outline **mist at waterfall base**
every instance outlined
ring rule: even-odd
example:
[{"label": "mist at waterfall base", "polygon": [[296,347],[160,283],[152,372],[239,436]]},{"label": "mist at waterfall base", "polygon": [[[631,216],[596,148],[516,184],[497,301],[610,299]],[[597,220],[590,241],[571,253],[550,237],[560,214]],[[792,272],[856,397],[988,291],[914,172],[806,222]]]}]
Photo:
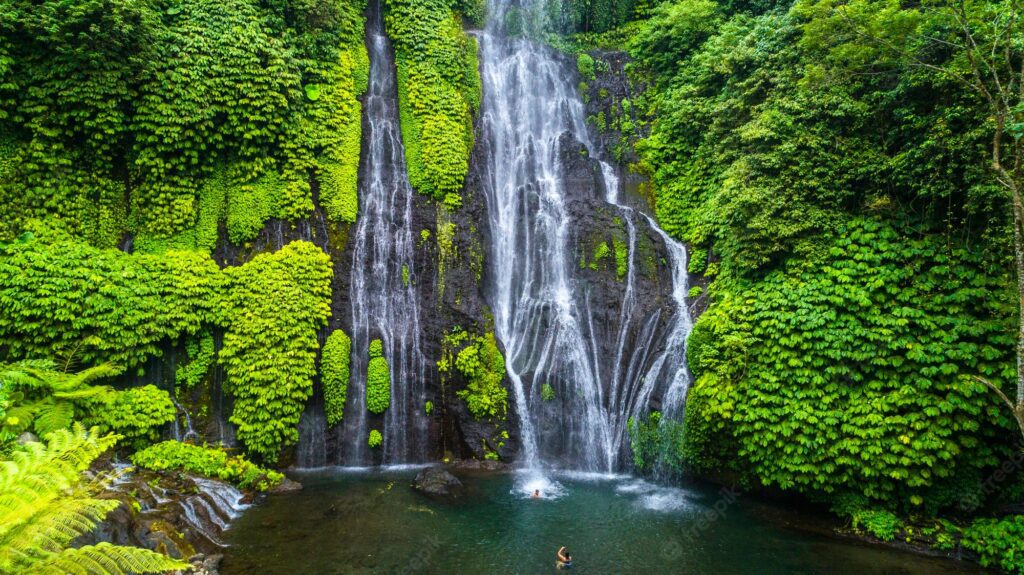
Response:
[{"label": "mist at waterfall base", "polygon": [[574,558],[573,574],[680,573],[691,575],[853,574],[946,575],[981,572],[977,567],[785,529],[778,520],[765,519],[774,510],[703,485],[674,488],[659,486],[630,476],[579,472],[553,475],[563,492],[534,501],[515,488],[515,474],[463,476],[468,493],[454,502],[435,501],[408,488],[414,471],[373,470],[301,474],[304,491],[270,498],[235,521],[226,535],[227,548],[222,575],[360,574],[364,573],[464,575],[555,573],[555,551],[564,544]]}]

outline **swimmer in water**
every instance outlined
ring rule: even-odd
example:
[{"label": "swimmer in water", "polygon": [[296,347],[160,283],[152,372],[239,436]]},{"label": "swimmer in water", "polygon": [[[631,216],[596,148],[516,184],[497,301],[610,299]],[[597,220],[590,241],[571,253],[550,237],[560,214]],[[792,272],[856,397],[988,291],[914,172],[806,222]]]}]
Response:
[{"label": "swimmer in water", "polygon": [[531,499],[540,499],[541,497],[541,495],[539,489],[536,489],[533,493],[531,497]]},{"label": "swimmer in water", "polygon": [[568,569],[572,567],[572,556],[567,554],[566,547],[562,546],[558,551],[556,557],[556,569]]}]

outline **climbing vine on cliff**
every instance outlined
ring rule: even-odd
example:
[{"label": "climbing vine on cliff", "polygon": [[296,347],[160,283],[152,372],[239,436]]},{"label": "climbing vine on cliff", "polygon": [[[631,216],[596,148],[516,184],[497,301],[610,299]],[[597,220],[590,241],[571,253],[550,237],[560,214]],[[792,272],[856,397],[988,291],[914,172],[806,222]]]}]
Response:
[{"label": "climbing vine on cliff", "polygon": [[366,406],[371,413],[380,414],[387,410],[391,401],[391,390],[390,367],[388,361],[383,355],[383,345],[381,340],[377,339],[371,342],[369,348],[369,360],[367,370],[366,397]]},{"label": "climbing vine on cliff", "polygon": [[321,379],[324,391],[325,407],[328,425],[332,426],[340,422],[343,416],[350,374],[351,339],[341,329],[337,329],[329,335],[322,349],[320,366],[322,377]]},{"label": "climbing vine on cliff", "polygon": [[139,237],[141,250],[155,253],[173,249],[211,250],[217,237],[217,223],[226,220],[230,239],[237,243],[249,241],[270,217],[292,220],[311,214],[314,189],[319,189],[327,216],[338,221],[354,221],[361,132],[359,97],[366,88],[369,64],[363,42],[364,2],[300,3],[285,9],[247,0],[185,0],[172,6],[148,1],[90,0],[71,4],[58,0],[38,2],[15,0],[0,16],[0,61],[0,146],[6,156],[0,167],[0,198],[11,214],[0,225],[0,238],[17,236],[31,218],[47,218],[75,237],[102,247],[115,247],[129,230]]},{"label": "climbing vine on cliff", "polygon": [[235,403],[230,420],[237,426],[238,437],[249,451],[273,462],[282,448],[298,440],[297,424],[306,401],[311,394],[313,377],[316,372],[317,330],[325,324],[330,312],[330,281],[333,274],[330,258],[315,245],[305,242],[293,242],[275,253],[259,255],[244,265],[224,270],[230,286],[223,303],[226,329],[220,356]]},{"label": "climbing vine on cliff", "polygon": [[481,85],[478,68],[476,40],[463,32],[459,16],[449,0],[387,0],[387,31],[395,46],[402,134],[410,182],[416,190],[457,207],[457,198],[468,170],[468,161],[473,142],[472,114],[480,107]]}]

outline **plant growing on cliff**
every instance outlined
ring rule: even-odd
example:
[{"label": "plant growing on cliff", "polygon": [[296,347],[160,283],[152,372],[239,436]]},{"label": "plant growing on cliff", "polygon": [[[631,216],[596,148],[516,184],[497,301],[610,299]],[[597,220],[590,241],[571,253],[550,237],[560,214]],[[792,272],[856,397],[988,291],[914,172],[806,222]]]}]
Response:
[{"label": "plant growing on cliff", "polygon": [[455,358],[454,366],[466,379],[468,383],[466,388],[458,391],[457,395],[464,400],[473,416],[478,419],[504,417],[507,411],[507,390],[503,384],[506,375],[504,359],[492,332],[476,338],[475,342],[463,348]]},{"label": "plant growing on cliff", "polygon": [[553,388],[550,384],[546,383],[542,385],[541,392],[541,397],[543,401],[552,401],[555,397],[555,393]]},{"label": "plant growing on cliff", "polygon": [[235,402],[230,421],[238,426],[238,437],[250,452],[262,456],[268,461],[274,461],[282,448],[298,440],[297,425],[306,401],[311,394],[318,347],[317,332],[330,314],[330,283],[333,272],[329,256],[311,243],[299,241],[287,245],[277,252],[258,255],[246,264],[224,270],[230,286],[224,299],[223,310],[226,329],[220,356]]},{"label": "plant growing on cliff", "polygon": [[368,446],[371,448],[377,448],[382,444],[383,440],[382,434],[378,430],[374,429],[370,431],[368,438]]},{"label": "plant growing on cliff", "polygon": [[193,389],[198,386],[207,375],[213,363],[215,354],[215,347],[213,337],[208,331],[204,330],[193,336],[187,338],[185,348],[188,359],[177,367],[175,374],[175,383],[178,388]]},{"label": "plant growing on cliff", "polygon": [[370,412],[378,414],[382,413],[390,407],[391,395],[390,366],[383,356],[383,346],[381,340],[377,339],[371,342],[369,348],[369,361],[367,369],[366,402],[367,408]]},{"label": "plant growing on cliff", "polygon": [[324,393],[325,407],[328,425],[333,426],[342,420],[350,374],[351,339],[341,329],[337,329],[329,335],[322,349],[320,366]]},{"label": "plant growing on cliff", "polygon": [[57,430],[50,435],[46,444],[30,443],[20,447],[0,467],[0,554],[0,571],[14,575],[67,574],[120,575],[130,573],[156,573],[189,568],[189,564],[146,549],[112,545],[107,543],[77,547],[70,546],[78,536],[91,532],[120,502],[114,499],[102,499],[97,497],[116,476],[103,473],[86,480],[83,474],[97,456],[114,445],[117,436],[99,436],[76,425],[73,431]]},{"label": "plant growing on cliff", "polygon": [[226,481],[242,489],[252,489],[258,491],[265,491],[279,484],[285,477],[279,472],[263,468],[249,461],[240,455],[232,456],[223,448],[193,445],[172,440],[157,444],[135,453],[131,457],[132,462],[140,467],[156,471],[183,471]]},{"label": "plant growing on cliff", "polygon": [[93,381],[117,374],[119,370],[111,364],[103,364],[76,374],[70,374],[57,371],[51,361],[25,361],[3,366],[0,370],[0,387],[4,387],[10,405],[2,428],[5,433],[15,435],[29,429],[41,437],[58,430],[69,428],[81,410],[76,410],[80,403],[91,400],[104,400],[114,393],[110,387],[93,385]]},{"label": "plant growing on cliff", "polygon": [[108,362],[130,369],[138,367],[148,358],[161,356],[165,340],[198,332],[202,324],[214,320],[218,314],[217,303],[225,287],[223,273],[208,255],[191,252],[174,252],[159,256],[139,254],[131,255],[118,250],[93,248],[58,235],[49,242],[39,238],[0,245],[0,347],[8,359],[51,357],[63,363],[72,359],[86,365]]},{"label": "plant growing on cliff", "polygon": [[456,208],[461,204],[460,192],[468,169],[468,161],[473,142],[472,114],[479,108],[481,97],[481,83],[478,69],[476,40],[465,33],[452,3],[446,0],[390,0],[387,4],[386,26],[388,34],[395,46],[401,127],[410,184],[418,191]]},{"label": "plant growing on cliff", "polygon": [[97,428],[100,433],[114,433],[122,438],[119,443],[132,449],[141,449],[160,439],[161,432],[166,425],[175,419],[177,411],[170,396],[167,392],[151,385],[116,391],[86,400],[81,404],[85,414],[82,420],[84,425]]},{"label": "plant growing on cliff", "polygon": [[[1024,45],[1020,40],[1024,35],[1024,5],[1018,0],[930,1],[919,7],[896,7],[877,0],[859,0],[852,3],[801,3],[801,12],[817,17],[807,34],[806,43],[829,50],[831,70],[845,75],[863,58],[875,58],[881,65],[904,70],[908,73],[929,75],[950,83],[973,96],[987,115],[988,154],[982,159],[987,165],[988,177],[1003,191],[1011,215],[1013,259],[1016,279],[1016,301],[1018,312],[1016,350],[1016,393],[1012,400],[992,378],[979,375],[975,378],[990,388],[1008,407],[1024,437],[1024,64]],[[957,129],[967,134],[972,125],[958,125]]]}]

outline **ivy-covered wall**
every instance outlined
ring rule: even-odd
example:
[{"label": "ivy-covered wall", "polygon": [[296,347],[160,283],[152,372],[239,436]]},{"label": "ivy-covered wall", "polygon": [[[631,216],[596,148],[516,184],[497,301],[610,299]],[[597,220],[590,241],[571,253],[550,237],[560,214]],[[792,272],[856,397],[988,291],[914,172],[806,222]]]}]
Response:
[{"label": "ivy-covered wall", "polygon": [[395,47],[402,134],[410,182],[416,190],[456,207],[468,169],[468,162],[473,143],[473,114],[479,109],[481,98],[481,84],[478,67],[476,40],[463,31],[459,10],[462,4],[448,0],[387,0],[387,32]]},{"label": "ivy-covered wall", "polygon": [[0,247],[0,338],[2,359],[49,358],[89,365],[107,361],[138,370],[148,358],[161,355],[167,344],[184,340],[190,358],[177,375],[181,386],[191,387],[204,377],[212,360],[212,343],[207,330],[215,327],[224,330],[223,346],[217,360],[226,367],[227,387],[235,399],[231,421],[238,426],[238,437],[250,452],[274,461],[281,448],[297,441],[297,421],[311,392],[318,344],[317,332],[329,316],[331,265],[329,256],[309,242],[292,242],[277,252],[260,255],[243,265],[221,270],[208,255],[187,251],[172,251],[161,255],[129,254],[113,249],[100,249],[62,238],[52,243],[29,235]]},{"label": "ivy-covered wall", "polygon": [[71,4],[57,0],[38,2],[16,0],[0,16],[0,147],[5,159],[0,165],[0,197],[9,212],[0,225],[0,237],[15,237],[30,218],[47,218],[48,223],[102,248],[116,246],[127,231],[136,235],[138,248],[149,253],[177,249],[212,250],[219,222],[225,222],[230,240],[239,244],[252,238],[269,217],[296,220],[313,211],[313,192],[318,189],[327,215],[336,221],[354,222],[361,133],[359,96],[367,89],[368,61],[363,41],[363,2],[267,4],[246,0],[186,0],[170,6],[148,1],[89,0]]}]

